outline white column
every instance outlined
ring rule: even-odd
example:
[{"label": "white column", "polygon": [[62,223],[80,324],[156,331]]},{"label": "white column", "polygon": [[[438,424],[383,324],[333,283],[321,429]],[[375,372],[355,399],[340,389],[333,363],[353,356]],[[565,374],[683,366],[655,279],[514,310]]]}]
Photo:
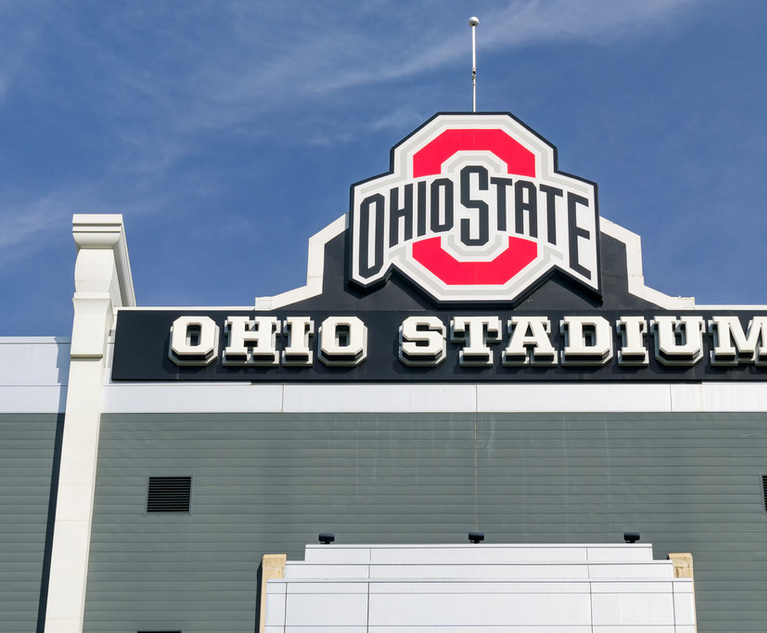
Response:
[{"label": "white column", "polygon": [[102,387],[106,349],[116,307],[135,305],[135,297],[121,215],[77,215],[73,216],[73,235],[78,250],[75,268],[74,318],[71,345],[69,384],[67,396],[45,628],[46,633],[80,633],[83,627],[88,561],[97,461]]}]

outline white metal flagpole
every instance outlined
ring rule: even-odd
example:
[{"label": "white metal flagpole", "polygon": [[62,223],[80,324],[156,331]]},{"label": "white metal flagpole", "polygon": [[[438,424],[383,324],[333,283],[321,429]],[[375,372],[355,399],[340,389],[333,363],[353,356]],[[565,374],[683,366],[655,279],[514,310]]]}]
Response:
[{"label": "white metal flagpole", "polygon": [[471,28],[472,36],[472,111],[476,114],[476,35],[475,37],[476,28],[479,24],[479,19],[473,16],[469,19],[468,23]]}]

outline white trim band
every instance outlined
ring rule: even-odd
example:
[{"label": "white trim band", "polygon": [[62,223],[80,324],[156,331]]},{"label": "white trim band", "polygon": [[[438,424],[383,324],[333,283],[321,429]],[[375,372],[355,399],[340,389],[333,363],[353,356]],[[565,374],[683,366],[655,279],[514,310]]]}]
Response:
[{"label": "white trim band", "polygon": [[767,410],[767,383],[631,383],[548,383],[536,384],[323,384],[161,383],[111,383],[104,387],[102,413],[424,413],[571,412],[763,412]]}]

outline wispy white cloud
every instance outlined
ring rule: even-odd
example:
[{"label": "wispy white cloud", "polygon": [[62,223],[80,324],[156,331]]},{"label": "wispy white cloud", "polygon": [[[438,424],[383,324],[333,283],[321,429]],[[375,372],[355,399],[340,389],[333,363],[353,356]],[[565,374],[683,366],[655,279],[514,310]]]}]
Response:
[{"label": "wispy white cloud", "polygon": [[[332,27],[317,34],[282,58],[260,70],[245,74],[247,81],[239,87],[273,85],[281,78],[296,97],[336,92],[350,88],[405,78],[439,68],[467,55],[469,31],[463,19],[457,25],[442,18],[435,23],[426,11],[421,16],[415,7],[406,21],[412,26],[403,28],[396,39],[397,32],[352,32],[345,28]],[[701,0],[627,0],[617,3],[613,0],[583,0],[575,4],[570,0],[517,0],[500,9],[489,10],[482,17],[479,34],[481,47],[487,52],[547,42],[597,42],[603,44],[645,34],[649,30],[675,24],[681,13]],[[386,11],[395,12],[394,6],[387,6]],[[420,32],[414,32],[414,23]]]},{"label": "wispy white cloud", "polygon": [[0,191],[0,273],[12,273],[14,264],[35,256],[55,243],[60,245],[63,238],[71,229],[71,218],[74,213],[121,213],[136,218],[153,215],[170,208],[171,204],[161,191],[153,190],[150,196],[138,186],[131,187],[130,182],[118,182],[113,174],[103,178],[84,183],[77,182],[49,192],[20,191],[11,187],[3,187]]},{"label": "wispy white cloud", "polygon": [[[284,3],[282,10],[265,11],[243,2],[191,5],[182,14],[172,8],[111,7],[97,23],[89,26],[68,17],[65,10],[53,10],[62,55],[70,66],[84,64],[87,70],[77,81],[92,77],[94,83],[71,87],[83,89],[82,100],[95,95],[99,107],[116,118],[144,121],[160,134],[199,134],[235,128],[284,109],[285,105],[327,101],[351,89],[401,80],[444,67],[466,55],[469,39],[463,4],[447,2],[441,12],[427,2],[404,8],[393,0],[354,8],[335,3]],[[480,42],[482,53],[544,42],[610,42],[674,23],[679,14],[699,0],[580,0],[516,0],[500,8],[488,8],[481,17]],[[72,97],[69,86],[60,86],[48,98]]]},{"label": "wispy white cloud", "polygon": [[44,249],[52,240],[60,237],[62,227],[66,226],[68,215],[64,200],[55,196],[45,196],[22,206],[13,206],[13,213],[4,213],[0,215],[0,269],[11,272],[10,266]]},{"label": "wispy white cloud", "polygon": [[425,117],[432,114],[420,112],[411,105],[403,105],[390,112],[385,113],[377,118],[355,123],[346,122],[343,133],[333,129],[325,129],[321,127],[308,138],[307,142],[314,145],[327,146],[338,145],[351,142],[361,134],[375,132],[383,130],[393,130],[414,129],[423,122]]},{"label": "wispy white cloud", "polygon": [[[467,55],[469,36],[466,3],[453,0],[412,3],[406,7],[393,0],[355,4],[328,0],[309,3],[290,1],[268,6],[243,0],[209,3],[149,3],[109,4],[86,2],[76,8],[49,0],[8,1],[0,4],[0,29],[6,53],[0,59],[0,105],[22,90],[30,101],[43,104],[52,117],[79,116],[90,121],[79,130],[93,145],[102,144],[107,160],[84,166],[78,181],[42,183],[26,198],[0,207],[0,265],[23,256],[25,245],[44,242],[51,229],[76,209],[106,211],[111,192],[121,192],[130,201],[131,178],[141,178],[154,201],[161,199],[163,175],[185,158],[201,153],[212,137],[229,135],[254,140],[258,135],[283,134],[287,126],[285,113],[300,110],[311,126],[312,111],[324,109],[325,131],[309,136],[309,143],[344,144],[363,132],[413,127],[424,117],[409,103],[384,114],[370,107],[366,118],[350,121],[343,102],[354,90],[373,90],[441,69]],[[480,43],[483,54],[543,42],[594,42],[602,44],[676,24],[680,13],[694,6],[698,0],[516,0],[500,6],[487,4],[480,16]],[[160,204],[145,204],[135,211],[149,213]],[[296,142],[307,143],[307,134],[296,135]]]},{"label": "wispy white cloud", "polygon": [[487,37],[493,47],[515,46],[548,42],[562,42],[583,41],[607,44],[611,42],[645,34],[649,30],[677,24],[680,13],[696,4],[700,4],[700,0],[629,0],[617,3],[613,0],[586,0],[575,3],[565,0],[527,0],[512,3],[488,24]]},{"label": "wispy white cloud", "polygon": [[0,4],[0,37],[3,53],[0,57],[0,107],[17,80],[23,80],[36,71],[30,58],[34,51],[40,44],[40,38],[45,17],[40,2],[32,0],[27,4],[14,0],[7,0]]}]

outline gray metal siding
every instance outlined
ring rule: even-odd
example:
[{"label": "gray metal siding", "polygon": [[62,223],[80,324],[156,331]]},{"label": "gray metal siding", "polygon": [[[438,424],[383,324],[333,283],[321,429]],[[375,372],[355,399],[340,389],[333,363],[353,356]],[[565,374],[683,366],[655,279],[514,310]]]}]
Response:
[{"label": "gray metal siding", "polygon": [[27,633],[38,630],[41,607],[41,590],[47,581],[47,565],[49,561],[52,513],[51,498],[57,440],[62,418],[55,414],[0,414],[0,632]]},{"label": "gray metal siding", "polygon": [[[655,547],[656,556],[688,551],[694,554],[700,632],[762,632],[767,621],[767,529],[760,475],[767,472],[767,416],[760,414],[663,414],[399,414],[107,415],[103,416],[86,610],[86,631],[101,632],[181,628],[185,631],[253,632],[255,624],[256,571],[263,553],[287,553],[291,559],[302,559],[305,542],[316,542],[318,532],[334,531],[340,543],[405,543],[465,542],[468,530],[485,530],[489,542],[619,542],[625,530],[636,530]],[[151,475],[192,475],[192,512],[188,515],[157,515],[145,513],[147,478]]]}]

